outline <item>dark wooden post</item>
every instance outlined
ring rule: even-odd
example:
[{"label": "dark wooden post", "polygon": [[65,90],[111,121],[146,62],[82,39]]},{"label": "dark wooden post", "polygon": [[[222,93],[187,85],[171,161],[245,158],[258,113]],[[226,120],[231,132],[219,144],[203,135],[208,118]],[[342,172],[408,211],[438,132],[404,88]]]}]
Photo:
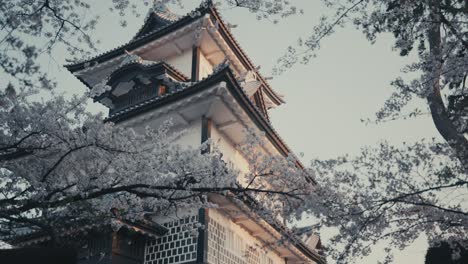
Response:
[{"label": "dark wooden post", "polygon": [[196,46],[194,46],[192,52],[192,69],[191,78],[192,82],[198,81],[199,79],[200,60],[200,54],[201,56],[200,48]]},{"label": "dark wooden post", "polygon": [[[211,119],[206,117],[207,116],[202,116],[202,123],[201,138],[201,142],[202,144],[206,142],[207,140],[211,138]],[[210,152],[210,148],[208,145],[206,149],[204,152],[205,153]]]},{"label": "dark wooden post", "polygon": [[206,263],[207,258],[206,251],[206,250],[208,246],[208,234],[207,232],[208,226],[207,209],[203,208],[199,208],[199,222],[205,227],[201,227],[198,229],[197,252],[197,258],[196,262],[197,264],[201,264]]}]

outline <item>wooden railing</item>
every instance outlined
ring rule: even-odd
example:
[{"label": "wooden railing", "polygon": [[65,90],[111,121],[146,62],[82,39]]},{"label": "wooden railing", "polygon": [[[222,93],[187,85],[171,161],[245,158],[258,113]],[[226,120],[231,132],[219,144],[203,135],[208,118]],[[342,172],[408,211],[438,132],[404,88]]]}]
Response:
[{"label": "wooden railing", "polygon": [[111,114],[112,114],[123,109],[136,104],[140,103],[144,101],[158,96],[158,87],[154,85],[150,85],[148,86],[144,86],[136,87],[129,91],[128,93],[121,96],[114,100],[114,108],[110,110]]}]

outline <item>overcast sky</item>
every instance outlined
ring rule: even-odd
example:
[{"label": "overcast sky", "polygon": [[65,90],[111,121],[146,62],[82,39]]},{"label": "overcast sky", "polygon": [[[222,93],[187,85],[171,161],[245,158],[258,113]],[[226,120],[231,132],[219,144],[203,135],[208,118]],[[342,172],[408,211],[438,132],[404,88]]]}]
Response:
[{"label": "overcast sky", "polygon": [[[430,117],[426,117],[405,121],[396,121],[380,125],[364,125],[359,119],[372,118],[392,91],[389,82],[399,75],[401,69],[411,58],[401,58],[397,53],[392,51],[392,36],[381,36],[373,46],[359,32],[350,27],[340,30],[333,36],[324,41],[319,56],[307,65],[298,65],[270,81],[271,86],[285,96],[286,104],[272,111],[272,123],[282,137],[296,153],[304,153],[304,163],[314,157],[327,158],[346,153],[357,153],[361,147],[385,140],[398,144],[404,141],[410,142],[425,137],[438,137]],[[309,34],[321,15],[327,12],[318,0],[296,0],[292,3],[305,10],[305,14],[286,18],[276,25],[267,20],[257,21],[254,15],[245,10],[235,9],[219,10],[227,22],[238,25],[232,30],[233,34],[255,64],[260,65],[263,76],[271,76],[271,71],[277,59],[289,45],[296,43],[298,37]],[[109,14],[104,8],[98,7],[91,10],[96,14],[105,13],[95,33],[101,40],[99,47],[102,53],[128,41],[142,25],[143,18],[130,18],[127,28],[121,28],[117,22],[119,18],[117,14]],[[64,52],[54,54],[55,61],[45,62],[51,74],[55,76],[59,84],[66,92],[82,93],[86,88],[61,66],[68,55]],[[423,239],[398,255],[395,263],[422,263],[426,245]],[[198,5],[199,1],[188,0],[184,12]],[[372,257],[366,258],[363,263],[376,263],[381,251]],[[94,104],[90,109],[96,111],[103,108]]]}]

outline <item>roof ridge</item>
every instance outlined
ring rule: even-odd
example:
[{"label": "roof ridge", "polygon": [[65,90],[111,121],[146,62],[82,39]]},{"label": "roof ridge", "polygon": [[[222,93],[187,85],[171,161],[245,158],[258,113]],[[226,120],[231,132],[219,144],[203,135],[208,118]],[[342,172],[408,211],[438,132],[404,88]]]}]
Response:
[{"label": "roof ridge", "polygon": [[160,26],[162,27],[166,26],[175,22],[180,19],[181,19],[182,16],[172,12],[167,6],[166,4],[163,4],[159,2],[155,3],[153,6],[149,8],[147,13],[143,21],[143,22],[142,26],[138,29],[136,34],[130,39],[132,40],[136,39],[141,36],[139,36],[149,24],[151,19],[155,17],[160,20],[167,23],[166,25]]},{"label": "roof ridge", "polygon": [[190,79],[186,76],[171,64],[170,64],[163,60],[153,61],[142,59],[139,60],[132,60],[125,63],[122,62],[119,66],[112,70],[104,79],[105,81],[107,78],[107,82],[111,77],[112,75],[126,67],[133,65],[140,65],[145,68],[147,68],[156,65],[165,65],[167,66],[186,79]]},{"label": "roof ridge", "polygon": [[[200,6],[184,15],[179,15],[178,19],[156,29],[139,36],[137,36],[143,28],[145,24],[139,29],[137,34],[134,37],[120,45],[107,51],[99,53],[99,54],[83,58],[69,63],[63,66],[67,68],[75,66],[81,64],[87,64],[85,63],[91,64],[92,61],[100,57],[118,50],[123,48],[128,45],[136,41],[138,41],[154,33],[162,30],[169,27],[174,24],[188,18],[198,18],[202,16],[200,11],[205,10],[215,6],[211,0],[206,0],[201,3]],[[151,18],[152,12],[148,12],[148,17]],[[92,64],[97,63],[95,60]]]}]

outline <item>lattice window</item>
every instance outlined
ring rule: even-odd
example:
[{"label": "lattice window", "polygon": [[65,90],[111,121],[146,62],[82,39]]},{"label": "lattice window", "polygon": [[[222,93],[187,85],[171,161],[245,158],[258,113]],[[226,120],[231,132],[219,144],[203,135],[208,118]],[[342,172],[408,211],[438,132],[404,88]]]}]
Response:
[{"label": "lattice window", "polygon": [[219,264],[246,264],[246,263],[242,254],[236,254],[236,251],[240,252],[244,249],[240,249],[241,243],[234,243],[239,241],[239,239],[235,240],[235,235],[232,231],[228,230],[219,223],[210,218],[208,226],[208,263]]},{"label": "lattice window", "polygon": [[157,239],[151,240],[147,242],[145,252],[145,264],[169,264],[184,263],[196,261],[197,255],[197,238],[193,230],[193,225],[198,222],[198,216],[186,216],[188,217],[167,222],[163,224],[169,231],[167,234]]},{"label": "lattice window", "polygon": [[244,239],[237,233],[222,225],[221,223],[210,218],[208,224],[208,263],[211,264],[273,264],[273,260],[267,256],[255,245]]}]

